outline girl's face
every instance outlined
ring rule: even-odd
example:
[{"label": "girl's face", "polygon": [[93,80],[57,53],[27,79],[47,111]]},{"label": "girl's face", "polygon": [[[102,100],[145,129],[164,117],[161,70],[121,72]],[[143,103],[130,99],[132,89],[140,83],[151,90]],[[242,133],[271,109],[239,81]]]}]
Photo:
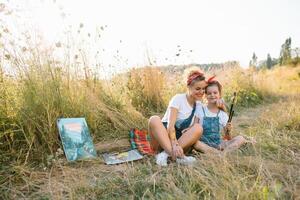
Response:
[{"label": "girl's face", "polygon": [[206,97],[209,104],[213,104],[216,103],[216,100],[220,99],[220,93],[217,85],[213,85],[208,87],[207,86],[206,93]]},{"label": "girl's face", "polygon": [[203,81],[199,81],[195,82],[192,86],[189,86],[189,95],[197,101],[202,99],[205,93],[205,88],[207,84],[204,80]]}]

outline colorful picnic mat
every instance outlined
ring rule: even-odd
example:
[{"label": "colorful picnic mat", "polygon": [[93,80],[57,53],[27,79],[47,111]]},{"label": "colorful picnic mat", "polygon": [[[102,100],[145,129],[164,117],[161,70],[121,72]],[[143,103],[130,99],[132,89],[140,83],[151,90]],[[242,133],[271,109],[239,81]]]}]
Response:
[{"label": "colorful picnic mat", "polygon": [[148,155],[154,155],[155,153],[155,152],[151,146],[150,141],[151,141],[151,137],[147,130],[143,129],[132,128],[129,132],[131,148],[134,149],[138,149],[138,150],[141,154]]}]

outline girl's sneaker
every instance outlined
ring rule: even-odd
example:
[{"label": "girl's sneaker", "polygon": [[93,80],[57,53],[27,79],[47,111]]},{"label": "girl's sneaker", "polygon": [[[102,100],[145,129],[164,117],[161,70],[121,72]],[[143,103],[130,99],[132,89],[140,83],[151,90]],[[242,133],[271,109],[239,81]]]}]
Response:
[{"label": "girl's sneaker", "polygon": [[156,164],[162,166],[167,166],[167,160],[169,156],[165,151],[163,151],[155,156],[156,158]]},{"label": "girl's sneaker", "polygon": [[185,156],[182,158],[177,158],[176,161],[178,164],[187,165],[191,165],[195,163],[196,162],[196,158],[195,158],[191,156]]}]

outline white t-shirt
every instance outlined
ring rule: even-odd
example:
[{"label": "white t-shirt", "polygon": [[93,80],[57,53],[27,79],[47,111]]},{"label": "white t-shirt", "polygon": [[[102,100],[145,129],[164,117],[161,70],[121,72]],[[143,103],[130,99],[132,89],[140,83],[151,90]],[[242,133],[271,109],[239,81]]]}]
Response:
[{"label": "white t-shirt", "polygon": [[[181,94],[176,94],[170,101],[167,109],[163,118],[162,117],[162,122],[168,122],[169,120],[170,113],[171,107],[177,109],[178,111],[176,122],[182,120],[186,119],[191,115],[193,108],[188,102],[185,93]],[[202,107],[202,103],[199,101],[197,101],[196,104],[196,110],[197,108],[198,107]],[[194,116],[191,122],[191,124],[192,124],[194,120]]]},{"label": "white t-shirt", "polygon": [[[224,128],[226,126],[228,119],[229,118],[227,113],[221,110],[220,110],[218,115],[219,117],[219,123],[221,128]],[[201,125],[203,124],[203,120],[204,116],[203,110],[201,106],[197,106],[199,107],[196,107],[195,116],[199,118],[200,119],[200,123]],[[209,110],[205,104],[205,106],[203,105],[204,110],[205,112],[205,116],[208,117],[216,117],[217,115],[217,113],[214,113]]]}]

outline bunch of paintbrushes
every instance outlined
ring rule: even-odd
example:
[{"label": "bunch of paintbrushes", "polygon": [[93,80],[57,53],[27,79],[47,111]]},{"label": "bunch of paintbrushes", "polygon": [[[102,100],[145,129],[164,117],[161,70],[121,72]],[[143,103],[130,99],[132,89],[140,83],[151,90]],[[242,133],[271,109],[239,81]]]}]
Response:
[{"label": "bunch of paintbrushes", "polygon": [[[235,92],[234,92],[231,103],[229,113],[229,118],[227,122],[228,123],[230,123],[232,120],[233,114],[234,116],[234,111],[233,109],[236,102],[237,93]],[[230,132],[229,130],[226,130],[224,138],[224,140],[229,140],[231,139]]]}]

